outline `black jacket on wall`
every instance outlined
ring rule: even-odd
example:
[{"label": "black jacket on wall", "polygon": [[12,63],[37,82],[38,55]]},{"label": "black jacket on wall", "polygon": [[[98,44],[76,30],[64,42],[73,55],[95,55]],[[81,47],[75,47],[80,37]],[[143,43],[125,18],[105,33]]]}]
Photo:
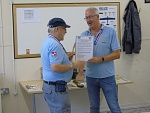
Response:
[{"label": "black jacket on wall", "polygon": [[139,16],[139,14],[136,3],[134,0],[130,0],[130,1],[127,6],[125,10],[125,14],[123,20],[124,18],[125,25],[123,38],[122,40],[123,50],[126,54],[130,54],[134,53],[139,54],[141,47],[141,24]]}]

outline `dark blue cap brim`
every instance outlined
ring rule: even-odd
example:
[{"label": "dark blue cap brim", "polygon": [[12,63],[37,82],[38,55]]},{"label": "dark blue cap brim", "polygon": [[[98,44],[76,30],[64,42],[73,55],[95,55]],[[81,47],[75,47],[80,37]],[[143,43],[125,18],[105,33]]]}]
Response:
[{"label": "dark blue cap brim", "polygon": [[67,25],[63,27],[67,28],[70,28],[72,26]]}]

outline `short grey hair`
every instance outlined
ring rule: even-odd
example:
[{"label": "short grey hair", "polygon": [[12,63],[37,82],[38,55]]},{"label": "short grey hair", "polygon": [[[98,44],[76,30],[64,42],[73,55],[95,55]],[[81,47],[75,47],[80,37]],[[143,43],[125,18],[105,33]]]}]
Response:
[{"label": "short grey hair", "polygon": [[52,28],[48,27],[48,33],[53,34],[54,32],[55,27]]},{"label": "short grey hair", "polygon": [[93,10],[96,15],[99,15],[98,9],[94,7],[90,7],[86,9],[86,11],[91,10]]}]

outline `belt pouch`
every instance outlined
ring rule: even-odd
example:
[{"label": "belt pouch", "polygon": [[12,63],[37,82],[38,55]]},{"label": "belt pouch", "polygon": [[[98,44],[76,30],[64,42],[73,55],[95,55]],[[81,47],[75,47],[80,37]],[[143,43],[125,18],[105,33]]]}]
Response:
[{"label": "belt pouch", "polygon": [[56,81],[55,91],[58,92],[65,92],[66,90],[66,82],[64,81]]}]

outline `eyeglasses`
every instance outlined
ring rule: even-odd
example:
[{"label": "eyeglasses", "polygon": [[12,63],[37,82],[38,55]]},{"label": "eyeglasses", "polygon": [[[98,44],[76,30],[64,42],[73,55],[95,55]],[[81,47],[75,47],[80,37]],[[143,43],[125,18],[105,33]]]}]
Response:
[{"label": "eyeglasses", "polygon": [[92,15],[85,17],[84,20],[87,20],[93,18],[94,16],[98,16],[96,15]]},{"label": "eyeglasses", "polygon": [[57,26],[60,28],[64,29],[66,32],[66,28],[62,26]]}]

